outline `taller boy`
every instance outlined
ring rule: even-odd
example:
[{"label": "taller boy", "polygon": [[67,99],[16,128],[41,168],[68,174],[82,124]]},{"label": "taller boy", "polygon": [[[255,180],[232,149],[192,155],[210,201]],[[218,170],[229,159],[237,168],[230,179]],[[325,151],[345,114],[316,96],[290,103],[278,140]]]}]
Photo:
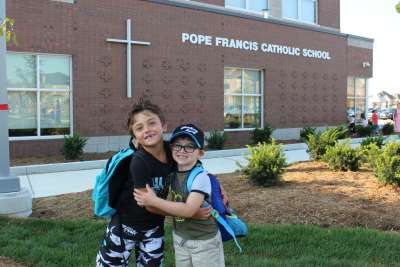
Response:
[{"label": "taller boy", "polygon": [[128,266],[128,260],[133,248],[135,251],[137,266],[162,266],[164,246],[164,216],[151,213],[137,204],[132,195],[134,188],[144,191],[148,183],[160,198],[166,198],[171,181],[169,175],[176,169],[168,144],[163,141],[163,133],[166,129],[165,119],[160,109],[149,102],[141,101],[133,107],[129,115],[128,124],[129,131],[139,146],[132,159],[130,164],[128,178],[123,185],[114,184],[110,181],[110,200],[117,212],[112,218],[107,228],[106,234],[96,258],[97,267],[120,266]]}]

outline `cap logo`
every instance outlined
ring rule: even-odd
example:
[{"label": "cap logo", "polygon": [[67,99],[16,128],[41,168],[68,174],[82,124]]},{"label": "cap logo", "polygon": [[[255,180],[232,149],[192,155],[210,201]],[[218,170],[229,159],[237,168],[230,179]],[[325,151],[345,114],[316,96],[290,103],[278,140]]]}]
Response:
[{"label": "cap logo", "polygon": [[182,130],[189,133],[193,134],[197,134],[198,132],[199,131],[194,128],[189,126],[184,126],[180,129]]}]

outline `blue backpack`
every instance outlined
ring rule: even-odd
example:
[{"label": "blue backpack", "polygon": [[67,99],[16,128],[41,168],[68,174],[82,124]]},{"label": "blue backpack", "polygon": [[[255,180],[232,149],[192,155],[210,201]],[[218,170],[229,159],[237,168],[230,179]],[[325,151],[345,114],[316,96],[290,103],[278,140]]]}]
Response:
[{"label": "blue backpack", "polygon": [[239,219],[235,212],[233,210],[226,207],[223,202],[220,183],[214,175],[207,173],[200,164],[192,169],[187,180],[187,191],[191,192],[193,182],[197,175],[201,173],[206,172],[210,179],[211,185],[211,203],[207,203],[212,207],[211,215],[216,219],[221,235],[223,241],[227,241],[233,239],[240,252],[243,251],[236,237],[240,237],[247,236],[248,232],[247,226],[243,221]]},{"label": "blue backpack", "polygon": [[117,200],[110,199],[109,185],[111,180],[117,185],[116,188],[117,190],[121,190],[123,185],[127,178],[129,167],[130,161],[134,152],[134,150],[130,148],[126,148],[121,150],[110,158],[107,163],[105,167],[99,175],[97,175],[95,184],[93,189],[92,198],[94,205],[94,214],[98,216],[105,217],[110,217],[116,213],[116,211],[113,207]]}]

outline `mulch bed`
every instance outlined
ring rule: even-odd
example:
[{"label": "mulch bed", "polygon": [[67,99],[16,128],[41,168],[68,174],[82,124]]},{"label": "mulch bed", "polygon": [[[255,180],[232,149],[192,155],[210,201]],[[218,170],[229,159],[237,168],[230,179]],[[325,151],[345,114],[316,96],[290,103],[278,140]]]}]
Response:
[{"label": "mulch bed", "polygon": [[[304,162],[290,165],[283,175],[281,182],[274,186],[265,188],[251,185],[245,177],[240,173],[220,175],[219,179],[229,195],[231,205],[246,221],[261,224],[312,224],[326,227],[334,225],[354,227],[358,226],[383,230],[400,231],[400,191],[397,187],[381,185],[376,179],[370,169],[364,167],[358,172],[336,172],[330,171],[325,163],[315,162]],[[91,190],[83,192],[37,199],[33,203],[33,217],[69,219],[80,218],[94,218],[92,214]]]},{"label": "mulch bed", "polygon": [[24,265],[22,265],[8,258],[1,256],[0,257],[0,267],[24,267]]}]

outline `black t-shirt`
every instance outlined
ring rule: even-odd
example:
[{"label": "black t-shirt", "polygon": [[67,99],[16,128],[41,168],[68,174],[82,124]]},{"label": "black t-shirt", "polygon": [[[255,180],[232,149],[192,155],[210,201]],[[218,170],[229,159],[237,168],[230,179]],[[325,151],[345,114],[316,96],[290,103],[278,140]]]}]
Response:
[{"label": "black t-shirt", "polygon": [[176,166],[171,156],[170,148],[168,143],[164,141],[164,145],[167,157],[167,163],[161,162],[141,147],[138,150],[133,156],[129,168],[129,176],[123,187],[116,212],[120,215],[121,223],[134,227],[136,229],[140,229],[144,230],[156,227],[164,222],[164,216],[159,215],[148,212],[145,208],[138,206],[133,196],[133,192],[134,188],[145,188],[148,183],[160,198],[167,198],[172,177],[174,176],[170,175],[175,171]]}]

